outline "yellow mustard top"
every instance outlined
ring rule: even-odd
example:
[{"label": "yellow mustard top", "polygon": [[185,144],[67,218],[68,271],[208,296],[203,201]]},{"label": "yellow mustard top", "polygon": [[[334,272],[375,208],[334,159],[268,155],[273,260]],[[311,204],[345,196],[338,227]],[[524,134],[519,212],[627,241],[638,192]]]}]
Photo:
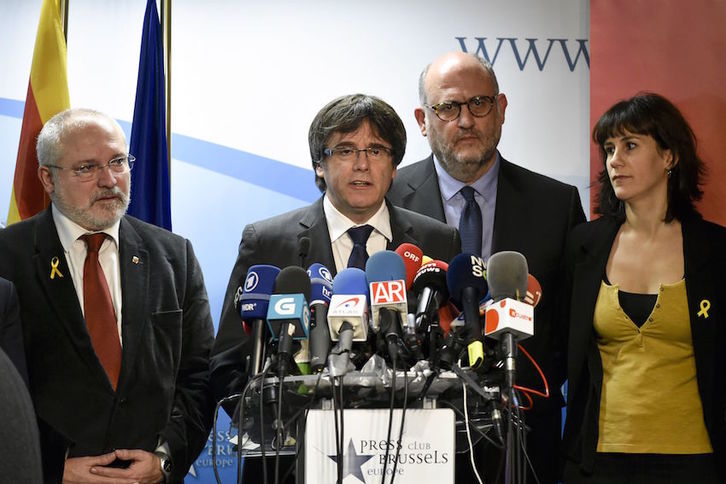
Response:
[{"label": "yellow mustard top", "polygon": [[647,321],[639,329],[619,306],[618,286],[602,282],[595,308],[594,323],[603,369],[603,379],[600,406],[598,452],[681,454],[712,453],[712,447],[705,427],[702,408],[697,386],[696,371],[686,293],[685,280],[672,284],[661,284],[656,303]]}]

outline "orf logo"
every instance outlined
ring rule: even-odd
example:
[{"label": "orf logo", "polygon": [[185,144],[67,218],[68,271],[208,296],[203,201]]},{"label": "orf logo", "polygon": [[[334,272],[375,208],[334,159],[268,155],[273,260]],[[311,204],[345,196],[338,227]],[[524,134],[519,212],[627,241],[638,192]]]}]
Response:
[{"label": "orf logo", "polygon": [[295,312],[295,305],[294,298],[290,297],[286,297],[278,300],[275,305],[274,308],[277,313],[282,316],[293,315]]},{"label": "orf logo", "polygon": [[244,286],[244,292],[247,293],[255,289],[259,281],[259,275],[255,272],[250,272],[247,276]]}]

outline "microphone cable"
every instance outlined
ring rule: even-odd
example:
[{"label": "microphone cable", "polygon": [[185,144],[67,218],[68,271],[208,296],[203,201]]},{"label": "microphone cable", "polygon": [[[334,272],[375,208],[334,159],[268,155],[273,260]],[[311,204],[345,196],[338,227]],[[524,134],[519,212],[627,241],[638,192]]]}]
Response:
[{"label": "microphone cable", "polygon": [[335,432],[336,465],[336,484],[342,484],[343,460],[343,455],[341,446],[342,432],[342,408],[340,411],[340,417],[338,413],[338,403],[336,399],[336,377],[331,377],[331,382],[332,386],[331,393],[333,407],[333,411]]},{"label": "microphone cable", "polygon": [[[212,462],[213,470],[217,484],[221,484],[221,479],[219,475],[216,460],[217,429],[217,425],[219,410],[223,404],[224,404],[239,398],[243,393],[237,393],[232,395],[225,397],[218,402],[216,404],[213,416],[213,433]],[[238,449],[240,444],[239,441],[239,436],[238,439]]]},{"label": "microphone cable", "polygon": [[397,358],[394,353],[390,355],[392,362],[391,396],[389,411],[389,418],[387,434],[386,445],[382,475],[381,484],[385,484],[385,478],[388,461],[390,446],[390,442],[392,426],[393,413],[395,402],[396,377],[397,371]]},{"label": "microphone cable", "polygon": [[408,389],[408,381],[407,370],[404,373],[404,396],[399,433],[397,442],[396,455],[395,453],[394,464],[391,480],[390,479],[389,484],[393,484],[400,455],[401,444],[404,427],[405,417],[407,409]]},{"label": "microphone cable", "polygon": [[468,415],[468,411],[467,392],[466,384],[463,380],[461,383],[462,387],[463,397],[463,410],[465,418],[465,426],[467,439],[469,446],[469,453],[471,465],[475,476],[479,484],[483,484],[482,478],[480,476],[474,460],[474,448],[471,437],[470,427],[470,423]]},{"label": "microphone cable", "polygon": [[[296,442],[304,442],[306,428],[306,424],[308,413],[315,401],[322,376],[322,371],[317,376],[316,382],[309,400],[306,404],[290,417],[288,424],[289,427],[302,415],[302,422],[300,426],[300,434],[296,437]],[[295,457],[283,476],[281,481],[284,483],[295,468],[301,453],[296,451]]]}]

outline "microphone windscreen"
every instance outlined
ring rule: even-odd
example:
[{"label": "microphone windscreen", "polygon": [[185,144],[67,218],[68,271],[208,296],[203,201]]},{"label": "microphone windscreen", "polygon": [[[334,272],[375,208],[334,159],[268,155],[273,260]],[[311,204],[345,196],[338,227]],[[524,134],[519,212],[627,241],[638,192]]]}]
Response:
[{"label": "microphone windscreen", "polygon": [[275,280],[274,294],[303,294],[306,300],[309,301],[311,294],[311,281],[306,271],[302,268],[298,266],[289,266],[282,269]]},{"label": "microphone windscreen", "polygon": [[333,280],[333,294],[338,295],[368,295],[368,289],[365,272],[360,268],[346,268],[337,273],[337,274]]},{"label": "microphone windscreen", "polygon": [[444,301],[449,297],[447,282],[447,274],[448,264],[442,261],[435,260],[427,264],[422,265],[415,275],[411,289],[417,296],[425,287],[429,287],[440,292],[443,296]]},{"label": "microphone windscreen", "polygon": [[394,251],[385,250],[377,252],[370,256],[366,264],[366,268],[365,272],[368,283],[381,281],[406,280],[406,268],[403,259]]},{"label": "microphone windscreen", "polygon": [[415,245],[410,243],[403,243],[394,251],[403,259],[406,270],[406,283],[407,289],[410,289],[417,272],[422,264],[423,251]]},{"label": "microphone windscreen", "polygon": [[243,287],[243,292],[239,300],[240,315],[243,320],[265,319],[268,311],[269,298],[273,291],[276,279],[281,270],[278,267],[270,265],[253,265],[248,270]]},{"label": "microphone windscreen", "polygon": [[329,304],[332,293],[332,284],[333,280],[330,271],[323,265],[319,263],[314,263],[307,270],[311,283],[311,296],[310,303],[311,305],[318,302]]},{"label": "microphone windscreen", "polygon": [[451,301],[460,309],[463,290],[469,287],[476,289],[477,293],[477,299],[481,299],[488,291],[487,279],[485,277],[485,268],[482,259],[477,255],[461,253],[454,257],[450,263],[446,274],[447,284]]},{"label": "microphone windscreen", "polygon": [[525,298],[528,284],[528,267],[526,259],[521,253],[513,251],[503,251],[491,255],[487,264],[487,276],[490,288],[491,298],[496,302],[506,298],[509,298],[521,301]]},{"label": "microphone windscreen", "polygon": [[302,258],[307,257],[310,247],[311,241],[309,237],[304,236],[299,239],[298,244],[298,255]]}]

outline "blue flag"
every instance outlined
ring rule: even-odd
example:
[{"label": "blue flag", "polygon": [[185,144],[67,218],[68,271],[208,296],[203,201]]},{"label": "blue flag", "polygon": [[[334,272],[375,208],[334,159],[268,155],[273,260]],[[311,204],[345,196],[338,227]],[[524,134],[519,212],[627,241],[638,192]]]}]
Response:
[{"label": "blue flag", "polygon": [[131,200],[128,213],[133,216],[171,231],[169,171],[168,149],[166,131],[165,91],[162,34],[155,0],[148,0],[144,20],[135,105],[131,132],[130,153],[137,158],[131,174],[132,187]]}]

